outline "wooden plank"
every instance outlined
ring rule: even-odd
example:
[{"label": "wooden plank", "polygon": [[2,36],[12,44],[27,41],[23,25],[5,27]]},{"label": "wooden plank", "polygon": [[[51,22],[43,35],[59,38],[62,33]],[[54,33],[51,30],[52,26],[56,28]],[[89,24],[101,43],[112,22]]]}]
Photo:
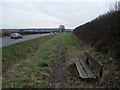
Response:
[{"label": "wooden plank", "polygon": [[86,73],[81,65],[81,64],[78,59],[77,57],[74,61],[75,61],[76,66],[79,73],[80,77],[84,79],[84,78],[88,78],[87,74]]},{"label": "wooden plank", "polygon": [[79,59],[79,61],[82,65],[82,66],[84,69],[86,73],[89,78],[96,78],[96,77],[91,71],[88,66],[87,66],[83,60]]},{"label": "wooden plank", "polygon": [[84,54],[88,59],[89,60],[92,62],[93,66],[99,70],[100,71],[103,66],[103,64],[102,64],[94,58],[88,53],[89,52],[85,50]]}]

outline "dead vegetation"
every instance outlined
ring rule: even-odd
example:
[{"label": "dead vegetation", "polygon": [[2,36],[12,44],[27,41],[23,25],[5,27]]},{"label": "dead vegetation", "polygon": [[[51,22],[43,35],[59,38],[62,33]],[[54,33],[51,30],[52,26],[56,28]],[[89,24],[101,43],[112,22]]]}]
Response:
[{"label": "dead vegetation", "polygon": [[[74,82],[79,82],[79,85],[77,85],[78,83],[74,85],[73,83],[71,86],[71,87],[74,86],[79,87],[80,84],[83,87],[90,88],[88,87],[97,88],[120,88],[120,2],[116,2],[113,8],[110,9],[110,11],[103,15],[102,15],[95,19],[90,22],[87,23],[76,28],[73,33],[78,37],[80,41],[82,41],[85,45],[84,49],[90,51],[88,52],[92,55],[104,65],[103,72],[103,76],[101,80],[93,82],[87,82],[80,80],[82,79],[75,80],[71,78],[71,80]],[[70,77],[74,76],[72,75],[70,75]],[[69,67],[72,68],[74,67]]]},{"label": "dead vegetation", "polygon": [[104,65],[103,73],[103,77],[99,80],[82,80],[79,75],[73,60],[74,58],[78,57],[84,60],[84,58],[83,51],[80,51],[76,49],[73,47],[67,47],[71,49],[66,50],[68,51],[68,52],[66,56],[66,74],[67,86],[65,87],[72,88],[119,88],[120,84],[120,73],[119,68],[116,64],[118,63],[114,61],[116,60],[113,60],[110,58],[105,57],[105,56],[98,52],[94,52],[96,51],[92,48],[86,46],[84,47],[83,48],[88,50],[90,53],[92,55]]},{"label": "dead vegetation", "polygon": [[90,46],[95,48],[95,50],[103,53],[108,55],[113,58],[120,58],[120,46],[119,48],[120,44],[120,2],[119,2],[114,5],[114,9],[111,10],[105,14],[98,17],[90,22],[87,23],[76,28],[75,29],[73,33],[81,40],[85,42],[87,45],[91,45]]}]

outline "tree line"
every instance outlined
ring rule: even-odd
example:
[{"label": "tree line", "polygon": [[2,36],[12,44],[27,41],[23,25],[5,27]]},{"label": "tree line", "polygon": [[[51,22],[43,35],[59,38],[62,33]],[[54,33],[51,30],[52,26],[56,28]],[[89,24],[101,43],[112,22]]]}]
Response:
[{"label": "tree line", "polygon": [[90,45],[90,46],[95,48],[96,51],[99,51],[105,53],[114,58],[120,58],[120,2],[116,2],[114,5],[114,7],[111,7],[109,11],[103,15],[101,15],[93,20],[89,22],[85,23],[85,24],[75,28],[73,32],[78,38],[88,45]]}]

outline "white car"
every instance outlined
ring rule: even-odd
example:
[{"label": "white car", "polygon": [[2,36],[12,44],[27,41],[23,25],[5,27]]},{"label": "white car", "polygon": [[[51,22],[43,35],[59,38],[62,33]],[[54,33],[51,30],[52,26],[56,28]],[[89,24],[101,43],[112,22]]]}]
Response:
[{"label": "white car", "polygon": [[11,35],[11,39],[15,39],[22,38],[22,35],[18,33],[12,33]]}]

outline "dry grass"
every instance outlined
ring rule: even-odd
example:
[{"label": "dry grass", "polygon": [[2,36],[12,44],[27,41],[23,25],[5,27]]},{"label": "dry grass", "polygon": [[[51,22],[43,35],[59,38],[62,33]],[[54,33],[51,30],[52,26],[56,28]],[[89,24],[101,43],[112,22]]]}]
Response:
[{"label": "dry grass", "polygon": [[[66,61],[66,76],[68,83],[67,81],[67,86],[65,87],[74,88],[119,88],[120,84],[120,72],[119,67],[115,64],[117,64],[116,60],[112,60],[111,58],[106,57],[103,55],[101,54],[103,53],[95,52],[94,48],[90,48],[92,47],[88,46],[89,47],[85,46],[83,48],[83,50],[79,50],[77,49],[73,46],[69,46],[67,50]],[[82,80],[79,76],[78,72],[75,65],[74,66],[74,62],[73,59],[77,57],[82,58],[84,61],[84,57],[83,52],[84,50],[88,50],[91,55],[93,56],[104,65],[103,74],[103,76],[101,80],[91,81],[86,80]]]}]

